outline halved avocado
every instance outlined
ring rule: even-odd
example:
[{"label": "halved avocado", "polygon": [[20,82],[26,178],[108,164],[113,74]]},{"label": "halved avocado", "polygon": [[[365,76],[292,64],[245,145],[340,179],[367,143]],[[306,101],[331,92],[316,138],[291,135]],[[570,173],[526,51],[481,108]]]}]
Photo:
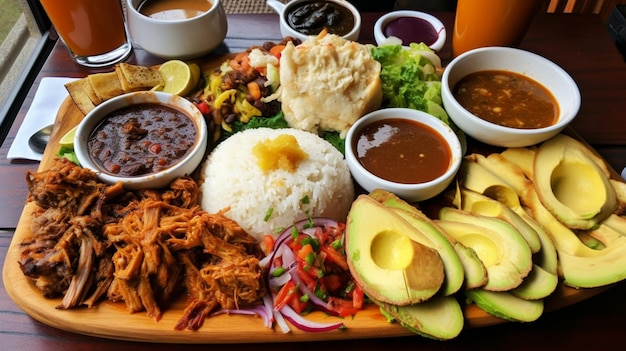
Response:
[{"label": "halved avocado", "polygon": [[594,227],[617,209],[617,200],[614,188],[609,182],[610,174],[603,162],[586,147],[578,141],[568,136],[560,134],[545,142],[539,147],[535,155],[534,164],[534,176],[533,180],[538,196],[546,208],[559,220],[571,229],[589,229]]},{"label": "halved avocado", "polygon": [[351,273],[366,294],[373,299],[396,305],[409,305],[430,299],[441,288],[444,278],[444,270],[442,261],[437,251],[410,238],[421,237],[427,240],[418,230],[393,211],[366,195],[360,195],[352,204],[346,223],[345,248]]},{"label": "halved avocado", "polygon": [[459,303],[455,296],[443,296],[437,295],[425,302],[406,306],[397,306],[373,300],[387,317],[398,322],[404,327],[413,332],[422,336],[438,340],[449,340],[458,336],[461,332],[464,326],[464,315]]},{"label": "halved avocado", "polygon": [[530,322],[535,321],[543,315],[544,307],[544,300],[526,300],[518,297],[508,292],[499,292],[489,291],[482,289],[470,290],[465,292],[466,296],[480,308],[492,315],[509,321],[520,322]]},{"label": "halved avocado", "polygon": [[520,285],[532,268],[532,254],[525,240],[513,226],[501,219],[474,214],[450,207],[443,207],[440,211],[439,220],[435,221],[446,232],[464,244],[474,249],[487,269],[488,280],[483,289],[495,291],[503,291],[510,290]]},{"label": "halved avocado", "polygon": [[[464,282],[464,269],[460,258],[453,245],[458,242],[450,237],[449,239],[439,230],[430,218],[425,215],[418,209],[394,194],[384,190],[376,189],[368,195],[372,198],[395,211],[399,215],[427,237],[430,241],[422,243],[436,250],[439,254],[442,260],[444,267],[445,278],[440,293],[447,296],[455,293],[460,290]],[[413,239],[420,242],[418,237]]]}]

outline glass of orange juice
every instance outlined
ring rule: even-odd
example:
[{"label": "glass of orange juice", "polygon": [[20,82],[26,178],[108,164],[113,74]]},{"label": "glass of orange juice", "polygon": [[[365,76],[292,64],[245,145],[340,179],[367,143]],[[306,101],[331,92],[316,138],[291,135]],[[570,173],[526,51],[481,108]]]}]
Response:
[{"label": "glass of orange juice", "polygon": [[112,65],[125,59],[131,52],[132,46],[127,36],[123,13],[120,0],[40,0],[40,1],[60,38],[67,48],[74,61],[80,65],[88,67],[103,67]]},{"label": "glass of orange juice", "polygon": [[454,29],[452,39],[452,53],[453,57],[475,48],[489,46],[517,46],[523,38],[531,22],[541,7],[543,0],[458,0],[457,5]]}]

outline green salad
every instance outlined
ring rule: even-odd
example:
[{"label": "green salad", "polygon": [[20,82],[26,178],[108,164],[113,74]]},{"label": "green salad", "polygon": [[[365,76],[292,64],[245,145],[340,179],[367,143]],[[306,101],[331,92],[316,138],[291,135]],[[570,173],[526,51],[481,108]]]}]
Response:
[{"label": "green salad", "polygon": [[411,43],[409,47],[403,47],[399,45],[384,45],[372,48],[371,52],[374,59],[381,63],[381,71],[380,75],[383,94],[383,107],[397,107],[410,108],[423,111],[435,116],[449,124],[448,116],[443,107],[441,95],[441,63],[437,54],[425,44]]}]

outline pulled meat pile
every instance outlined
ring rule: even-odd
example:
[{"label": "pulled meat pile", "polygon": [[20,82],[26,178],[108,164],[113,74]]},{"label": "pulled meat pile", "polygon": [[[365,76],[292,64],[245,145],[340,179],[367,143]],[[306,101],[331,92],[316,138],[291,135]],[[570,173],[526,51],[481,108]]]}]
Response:
[{"label": "pulled meat pile", "polygon": [[125,191],[120,184],[108,185],[98,182],[95,174],[63,159],[57,161],[54,167],[46,171],[27,174],[26,178],[30,193],[28,201],[34,201],[37,205],[33,215],[30,237],[22,242],[23,250],[19,264],[24,274],[34,280],[35,284],[47,298],[64,297],[58,308],[65,309],[85,305],[90,307],[103,298],[124,302],[130,313],[144,311],[156,321],[160,319],[164,308],[181,294],[187,293],[189,302],[175,329],[198,329],[208,314],[219,307],[228,309],[243,308],[261,303],[265,290],[259,260],[263,255],[255,239],[244,231],[238,224],[219,213],[211,214],[201,210],[197,203],[199,192],[196,182],[188,177],[180,178],[172,182],[168,188],[160,190]]}]

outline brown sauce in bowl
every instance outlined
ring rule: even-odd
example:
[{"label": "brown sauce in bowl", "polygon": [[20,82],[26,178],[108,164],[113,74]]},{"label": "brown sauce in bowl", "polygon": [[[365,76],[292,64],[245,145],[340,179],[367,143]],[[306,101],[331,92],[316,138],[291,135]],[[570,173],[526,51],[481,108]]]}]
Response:
[{"label": "brown sauce in bowl", "polygon": [[441,135],[431,127],[419,122],[397,118],[377,121],[363,128],[355,138],[353,148],[356,152],[357,159],[369,172],[381,178],[394,182],[406,184],[424,183],[435,179],[442,175],[448,170],[452,156],[451,149]]},{"label": "brown sauce in bowl", "polygon": [[308,2],[303,2],[291,8],[287,14],[287,21],[290,27],[297,31],[306,35],[318,35],[325,27],[329,33],[341,36],[348,34],[354,27],[355,22],[354,17],[350,10],[345,7],[335,3],[323,1],[310,1]]},{"label": "brown sauce in bowl", "polygon": [[543,128],[555,124],[558,119],[559,107],[555,98],[543,85],[528,77],[517,73],[500,70],[486,70],[470,74],[460,80],[454,87],[453,95],[462,106],[473,114],[489,122],[510,128],[527,129]]},{"label": "brown sauce in bowl", "polygon": [[158,104],[146,103],[123,108],[112,112],[97,126],[90,136],[87,143],[89,155],[101,169],[108,173],[123,176],[141,176],[167,169],[182,160],[192,149],[196,141],[198,132],[194,122],[184,113],[174,108]]}]

